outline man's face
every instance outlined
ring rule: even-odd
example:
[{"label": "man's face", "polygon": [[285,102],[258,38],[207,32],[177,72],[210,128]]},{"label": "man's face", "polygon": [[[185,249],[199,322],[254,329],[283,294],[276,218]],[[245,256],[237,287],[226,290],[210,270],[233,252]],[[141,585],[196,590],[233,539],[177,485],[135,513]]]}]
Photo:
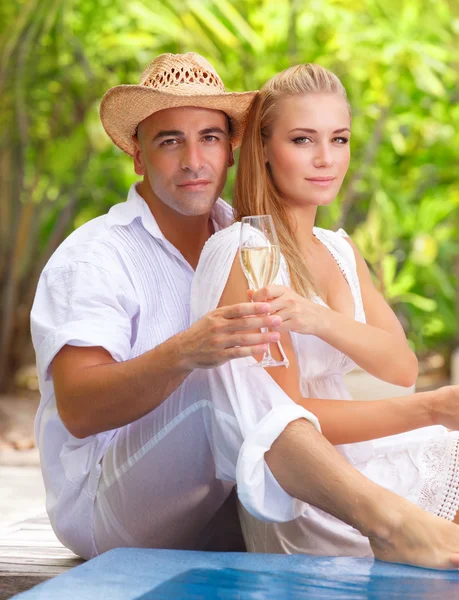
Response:
[{"label": "man's face", "polygon": [[137,136],[133,138],[135,146],[134,161],[136,174],[143,175],[147,195],[151,193],[161,202],[183,216],[197,216],[210,212],[225,184],[228,166],[233,163],[226,115],[221,111],[190,107],[164,109],[155,113],[140,123]]}]

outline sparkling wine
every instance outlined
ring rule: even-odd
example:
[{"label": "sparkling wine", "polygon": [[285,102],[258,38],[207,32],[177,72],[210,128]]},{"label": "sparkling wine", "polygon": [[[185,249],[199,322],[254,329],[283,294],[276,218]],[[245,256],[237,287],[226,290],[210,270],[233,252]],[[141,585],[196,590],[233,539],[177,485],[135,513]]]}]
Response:
[{"label": "sparkling wine", "polygon": [[251,288],[255,290],[270,284],[274,281],[279,270],[280,252],[278,245],[270,245],[266,246],[243,246],[241,249],[241,260],[243,269]]}]

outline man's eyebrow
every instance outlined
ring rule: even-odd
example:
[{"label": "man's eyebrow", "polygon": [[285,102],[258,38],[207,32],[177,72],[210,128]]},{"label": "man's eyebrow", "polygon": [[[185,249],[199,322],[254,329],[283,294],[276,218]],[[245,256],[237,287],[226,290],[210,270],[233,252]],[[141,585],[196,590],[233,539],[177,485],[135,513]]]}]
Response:
[{"label": "man's eyebrow", "polygon": [[199,132],[200,135],[207,135],[213,133],[220,133],[226,136],[228,135],[228,132],[224,131],[221,127],[215,126],[216,127],[212,127],[204,129]]},{"label": "man's eyebrow", "polygon": [[[166,137],[184,137],[185,133],[180,130],[162,130],[157,133],[153,139],[153,141]],[[212,133],[219,133],[228,136],[228,133],[224,131],[221,127],[216,126],[214,127],[210,127],[199,131],[199,135],[208,135]]]},{"label": "man's eyebrow", "polygon": [[153,140],[157,140],[157,139],[166,137],[179,136],[183,137],[185,135],[183,131],[177,130],[162,130],[157,133],[153,139]]},{"label": "man's eyebrow", "polygon": [[[307,128],[296,128],[291,130],[287,133],[291,133],[294,131],[300,131],[314,134],[318,133],[316,130]],[[346,127],[333,131],[334,134],[342,133],[346,131],[350,132],[350,128]]]}]

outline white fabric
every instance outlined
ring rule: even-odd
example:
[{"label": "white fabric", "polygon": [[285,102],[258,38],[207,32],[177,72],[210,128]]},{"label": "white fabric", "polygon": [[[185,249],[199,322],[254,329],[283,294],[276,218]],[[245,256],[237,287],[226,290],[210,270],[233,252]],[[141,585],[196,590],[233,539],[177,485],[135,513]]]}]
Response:
[{"label": "white fabric", "polygon": [[[70,435],[58,415],[50,367],[53,358],[64,345],[104,347],[118,361],[125,361],[143,354],[189,326],[189,304],[193,270],[177,250],[164,237],[145,202],[132,185],[127,201],[112,207],[108,214],[88,222],[70,235],[51,257],[40,278],[31,315],[32,340],[36,351],[41,400],[36,420],[36,434],[47,495],[47,508],[55,533],[64,544],[86,559],[97,554],[97,545],[104,549],[129,542],[167,547],[198,547],[201,543],[200,535],[229,494],[232,484],[217,480],[207,435],[209,412],[214,410],[207,397],[201,399],[199,386],[193,389],[191,378],[185,387],[176,391],[156,410],[128,427],[91,436],[81,440]],[[232,219],[232,208],[219,199],[212,212],[215,230],[228,225]],[[98,523],[99,540],[94,535],[94,518]],[[97,514],[93,511],[97,493]]]},{"label": "white fabric", "polygon": [[[377,483],[411,500],[430,512],[452,519],[459,506],[458,433],[449,433],[444,427],[432,427],[375,441],[338,446],[338,450],[362,473]],[[317,508],[300,502],[294,508],[302,511],[299,517],[289,522],[283,522],[288,511],[288,495],[277,498],[275,507],[262,488],[258,491],[257,484],[266,485],[272,475],[259,468],[258,456],[251,456],[256,447],[252,445],[245,451],[244,445],[238,457],[237,468],[238,494],[242,504],[240,511],[245,540],[249,550],[256,552],[294,553],[298,552],[322,555],[371,556],[371,550],[367,539],[356,530]],[[343,381],[343,375],[356,366],[348,357],[314,336],[292,333],[291,337],[300,372],[300,387],[303,397],[350,400],[350,395]],[[238,248],[240,224],[235,225],[212,236],[205,246],[194,278],[191,304],[193,320],[218,303]],[[252,413],[258,411],[257,402],[266,402],[265,390],[269,389],[269,404],[276,405],[279,400],[287,403],[280,388],[274,389],[270,376],[262,377],[247,368],[251,361],[247,359],[235,361],[218,369],[220,384],[226,393],[212,397],[217,406],[222,398],[229,399],[241,432],[253,423]],[[314,236],[324,244],[335,259],[350,287],[354,301],[356,321],[366,322],[353,249],[346,239],[346,233],[341,230],[336,233],[314,227]],[[221,436],[212,440],[218,470],[220,447],[225,447],[228,441]],[[281,269],[277,282],[289,285],[289,279],[285,261],[281,261]],[[242,470],[241,464],[257,467],[255,485],[250,478],[250,468]],[[227,472],[234,468],[235,456],[231,465],[225,465]],[[258,386],[268,386],[258,391]]]},{"label": "white fabric", "polygon": [[[216,409],[216,414],[221,411],[234,422],[231,429],[220,429],[217,424],[209,437],[214,453],[217,477],[236,481],[239,498],[251,513],[261,519],[272,521],[289,521],[302,513],[303,503],[292,497],[283,490],[272,475],[264,459],[264,455],[289,423],[300,418],[305,418],[320,430],[317,418],[291,400],[263,368],[253,367],[257,362],[254,358],[235,359],[213,370],[202,370],[200,378],[204,386],[208,386],[210,397]],[[240,223],[236,223],[212,236],[203,249],[193,282],[191,297],[191,322],[195,322],[210,311],[217,307],[238,250]]]}]

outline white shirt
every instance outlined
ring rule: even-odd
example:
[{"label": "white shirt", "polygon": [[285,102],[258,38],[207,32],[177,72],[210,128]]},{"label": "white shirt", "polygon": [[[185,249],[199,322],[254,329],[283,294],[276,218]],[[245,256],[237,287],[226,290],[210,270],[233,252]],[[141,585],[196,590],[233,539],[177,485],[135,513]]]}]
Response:
[{"label": "white shirt", "polygon": [[[116,431],[108,431],[82,439],[75,438],[67,431],[58,414],[50,367],[52,360],[64,345],[104,347],[118,363],[137,357],[190,326],[190,296],[194,271],[176,248],[165,239],[146,203],[132,185],[127,201],[112,207],[108,214],[88,222],[70,235],[51,257],[40,278],[31,315],[32,337],[36,353],[41,399],[36,421],[36,433],[47,496],[47,511],[56,534],[64,544],[83,557],[90,557],[97,553],[93,528],[95,500],[101,478],[101,460]],[[262,368],[240,369],[240,363],[255,359],[238,359],[217,369],[193,371],[179,388],[154,412],[162,430],[150,433],[139,454],[153,449],[152,460],[171,460],[171,478],[167,483],[183,497],[192,497],[194,483],[203,477],[201,472],[184,484],[174,476],[173,456],[161,457],[161,440],[170,439],[172,448],[182,443],[176,426],[197,410],[202,415],[201,426],[192,432],[195,455],[189,457],[189,470],[207,468],[206,480],[218,479],[237,484],[239,496],[251,513],[262,519],[280,521],[290,520],[301,512],[302,503],[290,497],[278,484],[266,466],[264,454],[289,422],[299,418],[307,418],[318,427],[317,418],[294,403]],[[225,281],[234,257],[220,243],[228,238],[222,230],[208,241],[196,273],[194,320],[219,304],[214,280]],[[231,223],[233,210],[222,200],[218,200],[211,214],[217,232]],[[138,459],[138,452],[107,477],[104,470],[103,485],[108,486]],[[212,453],[213,459],[197,463],[195,457]],[[208,263],[209,252],[218,251],[220,259]],[[238,389],[246,391],[243,398],[234,393]],[[210,273],[206,273],[205,264],[213,265]],[[188,495],[183,485],[190,486]]]},{"label": "white shirt", "polygon": [[[92,524],[93,505],[101,473],[100,461],[116,431],[110,431],[80,439],[73,437],[64,426],[58,414],[50,366],[53,359],[63,346],[102,346],[119,362],[134,358],[150,350],[189,326],[190,289],[194,271],[178,250],[164,237],[149,208],[132,185],[126,202],[113,206],[107,214],[90,221],[72,233],[54,253],[41,274],[31,314],[32,339],[36,353],[41,400],[36,419],[35,431],[47,495],[47,510],[54,529],[63,543],[82,556],[94,556]],[[211,214],[216,231],[228,225],[233,216],[231,207],[219,198]],[[193,404],[194,398],[188,398],[188,405]]]}]

